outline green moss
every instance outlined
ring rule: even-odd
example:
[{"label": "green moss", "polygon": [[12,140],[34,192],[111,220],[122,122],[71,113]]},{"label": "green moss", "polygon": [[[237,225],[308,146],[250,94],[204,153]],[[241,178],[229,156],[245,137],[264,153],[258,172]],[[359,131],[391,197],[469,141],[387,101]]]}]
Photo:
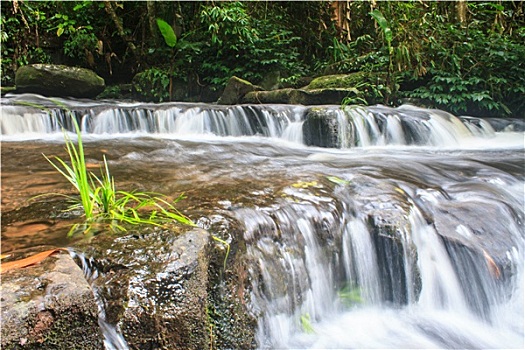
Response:
[{"label": "green moss", "polygon": [[355,88],[360,86],[364,84],[379,84],[383,83],[386,79],[386,74],[382,73],[354,72],[356,73],[322,76],[314,79],[305,89],[309,90],[313,89],[330,88]]}]

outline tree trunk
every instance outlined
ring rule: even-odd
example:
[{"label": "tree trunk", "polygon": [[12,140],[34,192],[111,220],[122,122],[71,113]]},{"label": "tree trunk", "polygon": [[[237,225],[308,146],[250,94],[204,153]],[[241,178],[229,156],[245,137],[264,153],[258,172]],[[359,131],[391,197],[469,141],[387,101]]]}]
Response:
[{"label": "tree trunk", "polygon": [[112,19],[117,29],[117,31],[119,35],[126,43],[128,47],[132,52],[135,57],[138,58],[138,53],[136,47],[130,38],[126,35],[124,30],[123,25],[120,19],[117,15],[112,5],[111,1],[107,0],[104,0],[105,9]]},{"label": "tree trunk", "polygon": [[158,29],[156,23],[156,18],[155,1],[149,0],[146,2],[147,8],[147,14],[150,33],[152,39],[154,44],[157,45],[158,43]]},{"label": "tree trunk", "polygon": [[459,0],[456,4],[456,12],[457,20],[462,26],[466,26],[467,24],[467,0]]},{"label": "tree trunk", "polygon": [[332,3],[332,7],[334,11],[334,18],[336,22],[337,28],[339,32],[340,39],[348,41],[351,41],[351,32],[350,30],[351,14],[350,10],[351,2],[348,0],[344,1],[336,1]]}]

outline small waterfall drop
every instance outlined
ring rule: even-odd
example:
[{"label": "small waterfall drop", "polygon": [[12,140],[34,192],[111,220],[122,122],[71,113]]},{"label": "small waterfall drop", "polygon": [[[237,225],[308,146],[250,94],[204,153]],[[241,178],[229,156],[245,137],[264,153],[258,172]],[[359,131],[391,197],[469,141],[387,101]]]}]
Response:
[{"label": "small waterfall drop", "polygon": [[[21,97],[11,97],[3,99],[0,120],[0,129],[3,140],[23,140],[45,138],[53,134],[61,135],[62,128],[75,132],[69,116],[74,116],[84,133],[99,137],[108,138],[126,135],[136,137],[149,135],[170,138],[210,135],[222,137],[257,136],[276,138],[306,145],[343,148],[381,146],[457,146],[470,141],[494,138],[496,134],[490,123],[481,119],[469,117],[458,118],[446,112],[405,105],[395,108],[377,105],[368,107],[354,106],[341,107],[337,106],[316,107],[289,105],[246,105],[224,106],[204,104],[174,103],[155,104],[94,102],[84,103],[60,100],[60,108],[52,100],[35,95],[21,95]],[[325,130],[318,140],[310,134]],[[21,104],[24,97],[34,102]]]},{"label": "small waterfall drop", "polygon": [[[272,208],[237,209],[235,217],[245,224],[245,238],[248,244],[248,254],[255,262],[251,270],[255,310],[259,313],[258,344],[261,349],[286,348],[475,348],[519,348],[523,347],[523,289],[524,239],[522,229],[523,209],[517,212],[509,211],[499,219],[510,223],[507,233],[495,231],[497,227],[485,222],[491,235],[508,234],[511,238],[505,254],[494,256],[500,248],[494,249],[489,253],[477,243],[476,235],[467,233],[469,222],[457,225],[456,240],[438,224],[443,212],[440,208],[452,200],[448,196],[439,199],[402,183],[391,183],[405,198],[399,204],[405,214],[391,223],[380,212],[372,215],[359,201],[348,195],[349,185],[336,187],[333,197],[310,197],[287,191],[293,197]],[[513,195],[507,194],[502,201],[513,203]]]},{"label": "small waterfall drop", "polygon": [[104,301],[97,288],[94,284],[94,282],[99,276],[98,270],[94,267],[91,259],[87,259],[85,255],[76,252],[70,249],[69,251],[72,258],[76,260],[80,265],[84,273],[85,278],[90,284],[92,288],[96,303],[97,303],[99,315],[98,321],[104,340],[104,345],[106,350],[123,350],[130,349],[122,334],[120,334],[115,326],[107,322],[106,317],[106,311]]},{"label": "small waterfall drop", "polygon": [[[383,106],[361,107],[357,106],[347,107],[341,110],[336,110],[338,124],[339,146],[343,148],[358,146],[362,147],[373,146],[398,145],[418,145],[441,146],[459,145],[463,140],[476,137],[491,138],[495,136],[495,132],[489,123],[476,118],[462,120],[444,111],[425,109],[407,105],[396,108],[391,108]],[[480,121],[477,123],[470,122],[473,120]]]}]

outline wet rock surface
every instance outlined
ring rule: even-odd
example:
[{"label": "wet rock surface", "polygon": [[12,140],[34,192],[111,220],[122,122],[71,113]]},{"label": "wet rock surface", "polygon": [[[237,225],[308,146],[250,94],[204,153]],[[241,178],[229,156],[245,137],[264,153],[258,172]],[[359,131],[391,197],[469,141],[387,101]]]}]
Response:
[{"label": "wet rock surface", "polygon": [[[156,229],[147,229],[118,236],[96,236],[89,246],[78,245],[77,251],[86,259],[82,264],[87,264],[88,271],[96,271],[96,276],[92,282],[93,286],[105,301],[106,318],[109,323],[115,324],[126,340],[131,349],[198,349],[209,348],[212,343],[227,343],[223,348],[230,348],[239,343],[250,344],[253,338],[253,333],[244,331],[245,323],[240,328],[239,323],[246,321],[247,310],[235,294],[226,289],[234,287],[226,282],[221,272],[223,267],[224,255],[219,247],[218,257],[214,259],[214,241],[206,230],[196,228],[189,231],[183,227],[180,232]],[[235,333],[231,339],[227,340],[222,339],[222,328],[228,326],[230,330],[237,327],[236,332],[245,332],[245,337]],[[236,310],[236,314],[231,313],[232,308]]]},{"label": "wet rock surface", "polygon": [[339,124],[336,115],[332,110],[319,108],[310,108],[307,112],[303,126],[304,143],[310,146],[329,147],[337,147],[339,143],[338,140],[338,130]]},{"label": "wet rock surface", "polygon": [[103,349],[102,336],[98,323],[98,312],[93,293],[81,270],[67,253],[60,252],[45,259],[38,265],[30,267],[7,271],[2,274],[2,283],[0,287],[1,301],[1,349]]},{"label": "wet rock surface", "polygon": [[92,285],[106,302],[105,308],[106,320],[112,324],[116,324],[132,349],[157,348],[188,349],[207,348],[209,338],[206,332],[206,303],[208,280],[207,268],[210,243],[209,234],[203,230],[195,229],[185,233],[156,229],[146,229],[140,232],[130,232],[124,235],[101,235],[96,237],[86,246],[79,245],[76,253],[85,257],[86,270],[91,271]]}]

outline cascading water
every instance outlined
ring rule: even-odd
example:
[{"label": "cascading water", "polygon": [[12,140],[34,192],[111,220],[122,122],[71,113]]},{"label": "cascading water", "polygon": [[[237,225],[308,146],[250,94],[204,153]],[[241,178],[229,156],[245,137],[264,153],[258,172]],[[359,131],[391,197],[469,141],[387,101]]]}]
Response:
[{"label": "cascading water", "polygon": [[[523,124],[518,121],[456,117],[445,112],[406,106],[395,108],[380,106],[363,107],[262,105],[258,106],[219,106],[200,104],[148,104],[60,100],[79,121],[91,152],[106,153],[112,168],[130,184],[143,183],[147,189],[177,196],[182,186],[215,193],[213,198],[221,196],[220,188],[228,188],[231,193],[242,193],[243,198],[221,198],[220,204],[228,202],[228,216],[243,227],[243,237],[230,237],[245,242],[247,267],[251,283],[251,309],[258,319],[257,344],[259,348],[524,348],[524,213]],[[38,158],[43,144],[50,147],[63,138],[61,129],[74,130],[66,110],[43,97],[25,95],[3,99],[0,126],[3,141],[35,140]],[[35,174],[50,176],[49,169],[39,169],[34,156],[19,159],[3,151],[2,192],[7,195],[31,198]],[[107,325],[101,308],[101,319],[108,348],[124,346]],[[45,105],[46,109],[17,104],[20,100]],[[31,170],[29,175],[19,170],[21,163]],[[262,195],[264,204],[249,202]],[[21,186],[25,192],[18,193],[15,186]]]},{"label": "cascading water", "polygon": [[91,285],[96,303],[98,307],[98,322],[104,338],[104,346],[106,350],[124,350],[129,349],[129,347],[122,335],[118,331],[116,327],[107,321],[106,310],[103,299],[94,283],[94,282],[99,276],[99,271],[93,266],[93,262],[84,255],[75,251],[70,249],[69,251],[72,258],[75,259],[82,269],[87,280]]},{"label": "cascading water", "polygon": [[[245,224],[245,239],[249,243],[248,252],[256,262],[251,269],[256,310],[260,313],[259,320],[258,343],[261,348],[523,348],[523,264],[523,204],[494,217],[510,225],[505,232],[491,231],[508,237],[505,247],[493,247],[489,254],[476,240],[478,233],[469,232],[468,221],[458,225],[455,233],[438,231],[437,223],[455,207],[459,209],[464,199],[443,199],[441,203],[425,202],[423,191],[404,181],[377,183],[381,187],[397,189],[404,197],[398,204],[393,196],[392,203],[407,209],[392,221],[380,210],[372,214],[366,207],[349,199],[349,192],[354,192],[352,197],[363,196],[350,180],[348,184],[335,189],[335,197],[323,203],[301,196],[285,202],[279,207],[237,210],[236,217]],[[508,196],[492,200],[512,205],[515,199]],[[486,220],[487,231],[496,230],[498,226]],[[506,249],[503,255],[491,257],[500,249]],[[495,190],[490,186],[485,186],[482,191]],[[453,239],[447,235],[463,235]]]},{"label": "cascading water", "polygon": [[[4,140],[36,139],[61,134],[63,128],[70,131],[75,131],[69,115],[74,115],[85,134],[102,137],[128,136],[186,137],[190,135],[243,136],[259,136],[277,138],[303,144],[343,148],[394,145],[457,146],[473,140],[480,140],[496,137],[495,132],[489,122],[476,118],[460,119],[446,112],[419,108],[407,105],[395,108],[381,106],[365,107],[351,107],[323,106],[321,115],[318,107],[311,107],[287,105],[235,106],[216,106],[204,104],[170,103],[156,105],[135,103],[121,104],[108,103],[102,104],[73,102],[59,99],[60,107],[55,101],[36,95],[23,95],[4,99],[0,121],[0,130]],[[327,134],[320,137],[337,139],[332,145],[321,140],[304,140],[304,135],[312,130],[302,124],[314,122],[314,129],[327,129]],[[31,104],[20,104],[19,100],[29,100]]]}]

